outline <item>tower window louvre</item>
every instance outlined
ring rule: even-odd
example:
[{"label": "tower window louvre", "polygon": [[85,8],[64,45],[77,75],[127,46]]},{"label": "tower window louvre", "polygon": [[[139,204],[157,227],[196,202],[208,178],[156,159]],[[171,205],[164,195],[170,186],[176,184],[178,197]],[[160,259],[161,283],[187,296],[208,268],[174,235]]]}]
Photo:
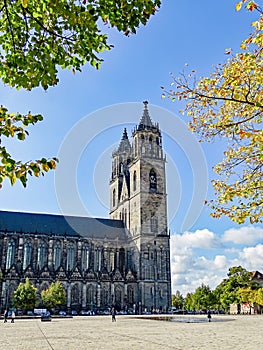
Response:
[{"label": "tower window louvre", "polygon": [[149,174],[149,187],[151,191],[157,191],[157,178],[156,173],[152,168]]}]

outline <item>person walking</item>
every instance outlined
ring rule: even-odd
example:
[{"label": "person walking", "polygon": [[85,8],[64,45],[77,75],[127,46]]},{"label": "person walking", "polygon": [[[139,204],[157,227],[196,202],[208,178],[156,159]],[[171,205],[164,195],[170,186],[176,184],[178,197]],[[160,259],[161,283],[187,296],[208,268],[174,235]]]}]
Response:
[{"label": "person walking", "polygon": [[111,312],[112,318],[112,322],[116,322],[116,316],[115,318],[116,313],[114,308],[112,308]]},{"label": "person walking", "polygon": [[15,313],[13,309],[11,316],[11,323],[14,323],[15,315]]},{"label": "person walking", "polygon": [[7,322],[8,314],[7,308],[4,312],[4,322],[5,324]]},{"label": "person walking", "polygon": [[211,323],[211,312],[212,311],[208,310],[208,314],[207,315],[209,323],[210,321]]}]

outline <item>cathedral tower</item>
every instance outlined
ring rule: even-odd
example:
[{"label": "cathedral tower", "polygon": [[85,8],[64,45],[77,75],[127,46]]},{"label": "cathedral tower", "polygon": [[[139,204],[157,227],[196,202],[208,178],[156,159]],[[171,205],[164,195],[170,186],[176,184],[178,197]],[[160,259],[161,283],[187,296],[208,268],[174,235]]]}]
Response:
[{"label": "cathedral tower", "polygon": [[164,308],[170,305],[171,296],[170,267],[170,257],[169,234],[167,226],[167,203],[165,166],[166,160],[162,147],[162,138],[159,125],[152,122],[148,109],[148,102],[145,101],[143,113],[140,121],[132,133],[133,139],[131,146],[125,129],[118,149],[113,153],[112,174],[110,185],[110,218],[123,220],[131,234],[132,240],[139,251],[135,263],[137,267],[138,289],[138,294],[142,304],[148,308]]}]

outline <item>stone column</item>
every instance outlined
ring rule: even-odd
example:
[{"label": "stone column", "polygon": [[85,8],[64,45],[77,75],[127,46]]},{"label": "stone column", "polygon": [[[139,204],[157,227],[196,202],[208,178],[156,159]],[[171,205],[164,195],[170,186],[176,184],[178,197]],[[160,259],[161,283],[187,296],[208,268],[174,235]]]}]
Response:
[{"label": "stone column", "polygon": [[71,305],[71,285],[72,284],[68,283],[67,288],[67,308],[69,309]]},{"label": "stone column", "polygon": [[101,305],[101,287],[99,282],[97,285],[97,306],[100,307]]},{"label": "stone column", "polygon": [[48,243],[48,266],[50,269],[53,265],[53,241],[51,238]]},{"label": "stone column", "polygon": [[86,304],[87,296],[86,298],[87,290],[86,283],[83,283],[82,288],[82,308],[85,309],[86,309]]},{"label": "stone column", "polygon": [[77,265],[80,267],[82,267],[82,243],[81,241],[78,241],[77,246]]},{"label": "stone column", "polygon": [[111,293],[111,303],[114,304],[115,300],[115,292],[114,283],[111,283],[111,289],[110,287]]}]

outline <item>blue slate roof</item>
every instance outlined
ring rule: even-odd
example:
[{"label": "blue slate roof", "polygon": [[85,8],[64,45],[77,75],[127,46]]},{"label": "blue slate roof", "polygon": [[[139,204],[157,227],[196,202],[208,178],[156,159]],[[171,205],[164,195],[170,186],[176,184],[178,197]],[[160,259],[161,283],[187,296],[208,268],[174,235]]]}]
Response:
[{"label": "blue slate roof", "polygon": [[98,218],[83,217],[33,213],[19,212],[0,211],[0,231],[11,232],[36,234],[59,235],[77,237],[82,237],[94,239],[102,239],[106,238],[110,240],[112,239],[127,240],[129,235],[127,230],[121,220],[117,220]]}]

